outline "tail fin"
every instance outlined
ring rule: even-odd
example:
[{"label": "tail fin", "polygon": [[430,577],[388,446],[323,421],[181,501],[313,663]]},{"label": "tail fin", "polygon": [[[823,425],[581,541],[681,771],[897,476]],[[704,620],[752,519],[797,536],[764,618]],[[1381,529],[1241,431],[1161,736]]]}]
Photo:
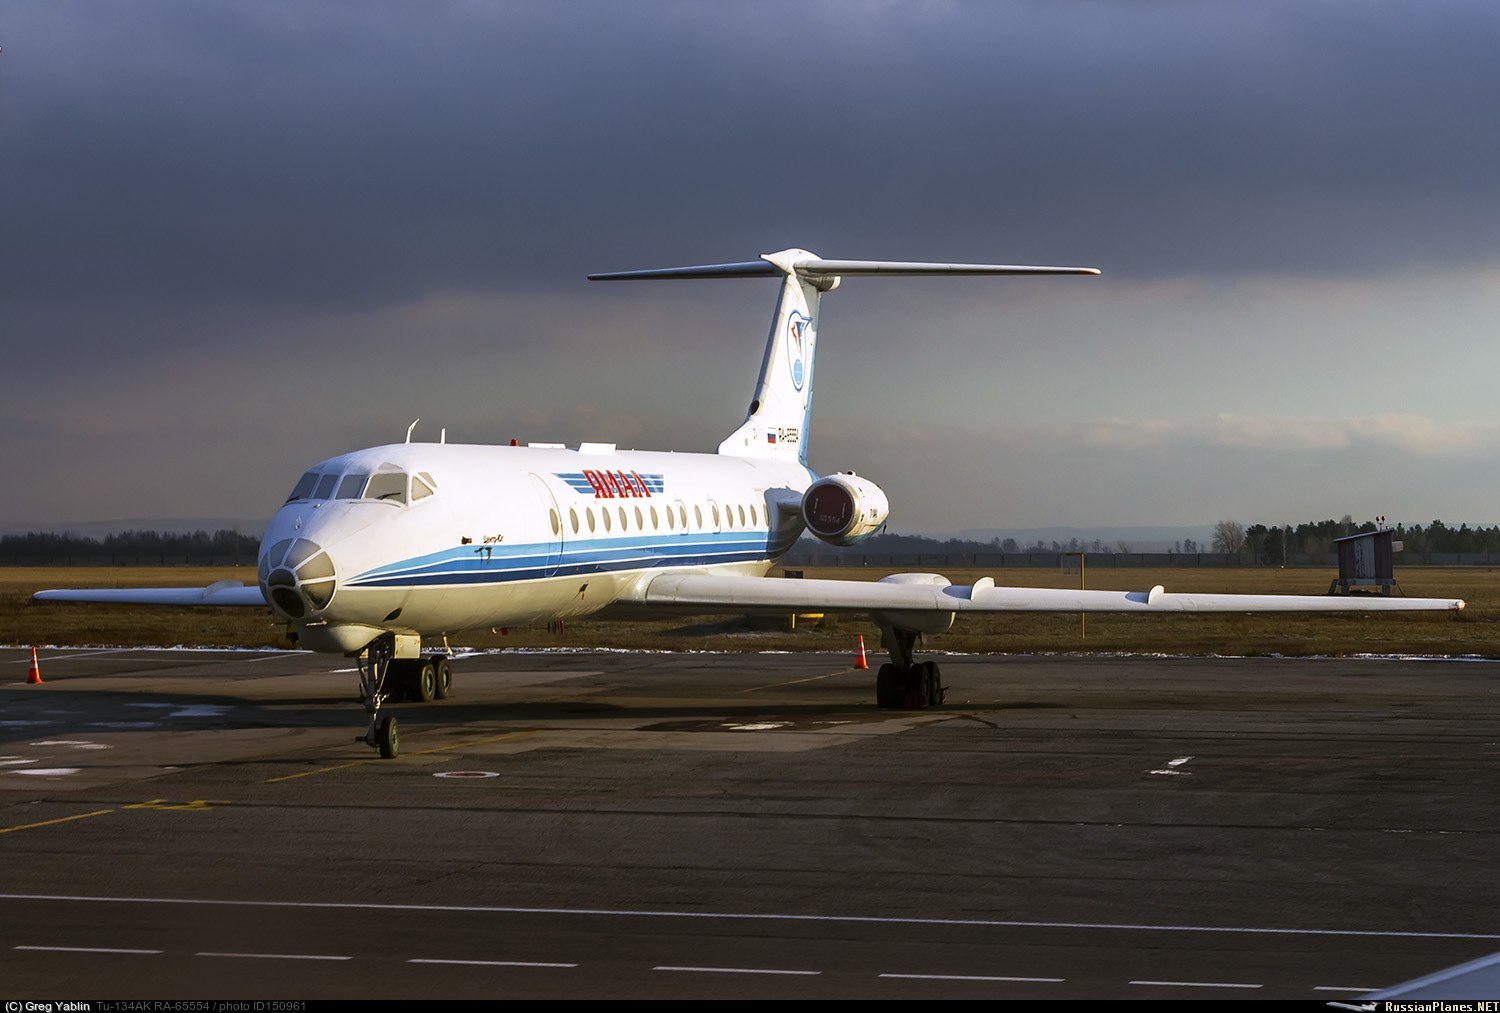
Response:
[{"label": "tail fin", "polygon": [[805,250],[789,249],[748,262],[590,275],[590,280],[633,280],[784,276],[757,384],[745,422],[718,446],[719,454],[743,457],[769,457],[806,462],[814,366],[821,295],[835,289],[844,275],[975,275],[1098,274],[1093,268],[823,260]]}]

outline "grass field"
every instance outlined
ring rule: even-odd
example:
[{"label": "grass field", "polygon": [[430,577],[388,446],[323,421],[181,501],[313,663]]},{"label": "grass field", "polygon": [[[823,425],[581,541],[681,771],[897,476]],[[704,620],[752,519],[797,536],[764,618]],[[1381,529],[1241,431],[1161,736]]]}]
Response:
[{"label": "grass field", "polygon": [[[929,649],[970,652],[1044,652],[1071,651],[1221,655],[1396,653],[1500,657],[1500,572],[1484,568],[1404,568],[1396,573],[1402,589],[1410,597],[1462,597],[1470,604],[1463,613],[1311,616],[1197,615],[1089,615],[1084,624],[1077,615],[997,615],[959,618],[951,632],[928,640]],[[43,588],[94,587],[201,586],[223,578],[254,582],[254,568],[61,568],[0,568],[0,643],[23,646],[289,646],[284,627],[263,610],[116,606],[32,602],[30,593]],[[549,634],[545,626],[513,628],[505,635],[487,630],[453,635],[453,647],[612,647],[675,650],[847,650],[861,634],[872,653],[878,647],[879,631],[868,618],[852,616],[799,621],[794,632],[785,623],[734,616],[671,617],[655,622],[570,621],[562,635]],[[1089,568],[1086,581],[1090,589],[1145,590],[1158,583],[1178,592],[1322,594],[1336,574],[1320,569],[1123,569]],[[1079,577],[1048,569],[1009,569],[1002,572],[951,570],[945,573],[955,583],[970,583],[981,575],[997,576],[997,583],[1041,587],[1077,587]],[[874,580],[883,570],[830,569],[806,571],[806,576]]]}]

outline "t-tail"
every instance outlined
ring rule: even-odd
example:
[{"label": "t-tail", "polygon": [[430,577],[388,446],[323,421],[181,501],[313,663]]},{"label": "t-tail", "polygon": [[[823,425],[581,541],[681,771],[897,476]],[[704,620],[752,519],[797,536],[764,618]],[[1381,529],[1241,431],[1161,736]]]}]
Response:
[{"label": "t-tail", "polygon": [[764,255],[756,261],[589,275],[590,280],[655,280],[781,276],[782,282],[760,372],[744,423],[721,443],[717,452],[728,456],[781,458],[806,463],[821,295],[835,290],[844,276],[1100,274],[1095,268],[827,260],[799,248]]}]

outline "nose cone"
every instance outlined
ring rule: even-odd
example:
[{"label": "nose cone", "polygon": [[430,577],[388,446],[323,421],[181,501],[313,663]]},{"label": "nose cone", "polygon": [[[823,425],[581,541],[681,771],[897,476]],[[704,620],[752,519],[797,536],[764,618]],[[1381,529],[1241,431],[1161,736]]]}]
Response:
[{"label": "nose cone", "polygon": [[259,560],[258,576],[262,591],[275,609],[287,618],[300,621],[314,618],[328,607],[336,590],[336,571],[328,553],[317,543],[305,538],[287,538],[263,548]]}]

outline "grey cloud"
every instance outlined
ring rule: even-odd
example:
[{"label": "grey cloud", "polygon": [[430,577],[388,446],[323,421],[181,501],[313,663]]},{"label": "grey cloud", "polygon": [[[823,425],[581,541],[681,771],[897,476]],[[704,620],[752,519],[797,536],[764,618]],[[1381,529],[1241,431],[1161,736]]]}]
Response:
[{"label": "grey cloud", "polygon": [[10,239],[0,256],[0,292],[12,298],[142,297],[373,304],[445,288],[496,288],[620,264],[739,256],[792,243],[902,255],[1107,261],[1133,273],[1348,271],[1373,266],[1494,256],[1500,216],[1489,174],[1500,146],[1489,105],[1496,92],[1500,14],[1477,4],[1074,4],[931,5],[759,4],[709,12],[689,4],[24,5],[3,41],[8,135],[0,167],[12,181],[0,197]]}]

